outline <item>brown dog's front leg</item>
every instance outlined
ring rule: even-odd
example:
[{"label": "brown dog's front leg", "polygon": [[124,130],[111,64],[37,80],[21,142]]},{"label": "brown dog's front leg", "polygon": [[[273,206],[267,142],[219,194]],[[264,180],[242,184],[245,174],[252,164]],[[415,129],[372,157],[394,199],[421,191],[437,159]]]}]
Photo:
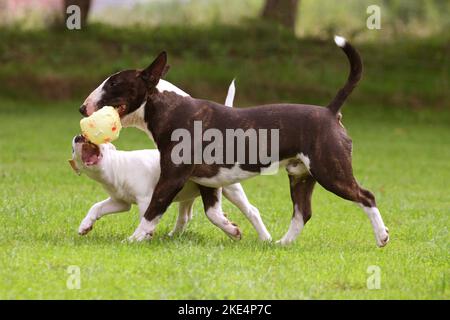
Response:
[{"label": "brown dog's front leg", "polygon": [[183,188],[185,183],[188,179],[192,171],[191,166],[185,166],[163,165],[169,163],[161,161],[161,174],[158,182],[155,188],[150,204],[140,222],[138,227],[128,241],[143,241],[141,240],[151,239],[154,231],[160,219],[167,209],[179,191]]}]

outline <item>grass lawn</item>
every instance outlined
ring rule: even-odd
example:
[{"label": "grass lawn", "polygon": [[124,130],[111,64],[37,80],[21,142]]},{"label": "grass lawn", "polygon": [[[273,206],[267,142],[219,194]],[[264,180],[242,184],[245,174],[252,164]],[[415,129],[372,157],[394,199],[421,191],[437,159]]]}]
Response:
[{"label": "grass lawn", "polygon": [[[225,211],[242,227],[243,239],[234,243],[208,221],[202,210],[200,199],[196,202],[194,218],[185,234],[171,240],[166,236],[175,222],[177,208],[173,204],[158,226],[155,238],[150,243],[128,244],[120,242],[132,233],[138,222],[136,207],[129,213],[109,216],[97,222],[93,231],[83,238],[77,235],[78,225],[91,205],[106,196],[101,187],[84,176],[77,177],[66,162],[71,152],[70,140],[78,131],[77,102],[35,105],[3,99],[0,103],[0,193],[0,299],[51,299],[55,298],[142,299],[210,298],[241,299],[263,298],[274,299],[310,299],[449,298],[449,220],[450,142],[449,113],[426,111],[415,112],[399,109],[379,109],[351,104],[344,107],[344,122],[354,140],[354,169],[359,181],[376,194],[380,209],[391,234],[391,243],[383,249],[377,249],[369,220],[358,207],[331,194],[318,186],[313,199],[313,217],[297,241],[288,247],[259,243],[255,232],[239,211],[228,202],[224,203]],[[276,176],[258,177],[245,182],[244,187],[252,203],[258,207],[266,224],[274,239],[278,239],[288,230],[291,214],[287,178],[283,172]],[[147,138],[135,129],[125,129],[116,145],[124,150],[152,147]],[[368,266],[379,266],[381,273],[381,289],[369,290],[366,284]],[[69,290],[66,285],[69,275],[66,268],[73,265],[79,266],[81,274],[81,290]]]},{"label": "grass lawn", "polygon": [[[388,299],[449,299],[449,269],[450,166],[449,55],[448,36],[414,40],[408,39],[382,43],[358,43],[364,62],[364,78],[343,109],[343,121],[354,141],[354,172],[360,183],[374,193],[385,222],[390,229],[391,242],[383,249],[377,249],[370,222],[361,209],[317,186],[313,198],[313,216],[296,242],[288,247],[260,243],[254,230],[240,212],[228,202],[224,201],[224,209],[241,228],[244,239],[235,243],[208,221],[198,199],[195,208],[195,216],[184,235],[171,239],[166,236],[175,222],[177,205],[172,205],[161,221],[151,242],[136,244],[122,243],[138,225],[138,211],[110,216],[97,222],[93,231],[83,238],[77,235],[78,225],[92,204],[107,197],[101,186],[84,176],[77,177],[68,165],[72,137],[79,132],[77,108],[89,92],[107,75],[120,69],[145,67],[162,48],[168,50],[171,69],[166,78],[195,96],[223,102],[227,86],[233,77],[237,77],[236,106],[279,101],[326,104],[347,78],[348,66],[344,54],[330,41],[296,38],[288,34],[255,27],[234,28],[217,26],[210,29],[176,27],[115,29],[98,24],[81,32],[0,30],[0,237],[0,299],[119,299],[220,299]],[[292,211],[287,178],[284,172],[276,176],[258,177],[242,183],[250,201],[260,209],[264,222],[276,241],[288,230]],[[124,129],[115,146],[127,150],[153,147],[145,135],[134,129]],[[82,289],[67,289],[68,266],[79,266]],[[367,288],[369,266],[378,266],[381,273],[381,288],[373,291]]]}]

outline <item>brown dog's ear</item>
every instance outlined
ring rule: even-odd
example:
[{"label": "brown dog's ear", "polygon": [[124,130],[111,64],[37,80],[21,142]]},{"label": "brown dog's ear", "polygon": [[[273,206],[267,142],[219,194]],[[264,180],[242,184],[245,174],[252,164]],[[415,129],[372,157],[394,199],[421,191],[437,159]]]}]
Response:
[{"label": "brown dog's ear", "polygon": [[165,51],[162,51],[158,56],[152,63],[151,65],[142,71],[140,75],[142,79],[146,82],[147,82],[148,86],[155,87],[158,83],[161,78],[165,73],[168,69],[166,71],[167,63],[167,55]]},{"label": "brown dog's ear", "polygon": [[161,78],[165,76],[168,72],[170,68],[170,65],[166,65],[163,71]]}]

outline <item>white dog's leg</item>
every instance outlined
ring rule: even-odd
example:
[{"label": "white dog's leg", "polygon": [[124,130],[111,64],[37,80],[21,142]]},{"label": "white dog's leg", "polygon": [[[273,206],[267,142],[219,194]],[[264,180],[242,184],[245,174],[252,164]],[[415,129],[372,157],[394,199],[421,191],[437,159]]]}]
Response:
[{"label": "white dog's leg", "polygon": [[146,240],[150,240],[152,237],[153,232],[155,229],[161,218],[161,215],[160,215],[156,217],[151,221],[148,220],[144,217],[142,217],[139,224],[137,228],[134,232],[128,239],[129,242],[140,242]]},{"label": "white dog's leg", "polygon": [[271,236],[264,224],[262,220],[259,212],[257,208],[250,204],[242,187],[240,183],[236,183],[225,187],[223,187],[223,193],[226,198],[236,206],[237,206],[250,222],[253,226],[257,232],[260,240],[267,241],[271,241]]},{"label": "white dog's leg", "polygon": [[151,199],[151,194],[150,197],[147,199],[139,199],[138,198],[137,203],[139,210],[139,215],[140,213],[139,220],[141,220],[142,219],[150,203]]},{"label": "white dog's leg", "polygon": [[96,220],[100,219],[104,215],[122,212],[130,210],[131,204],[109,198],[93,205],[81,223],[79,227],[79,231],[77,232],[81,235],[84,235],[91,231]]},{"label": "white dog's leg", "polygon": [[188,222],[192,216],[193,205],[195,199],[190,200],[184,201],[179,203],[179,212],[175,227],[174,228],[169,234],[170,237],[178,233],[182,233],[185,229]]},{"label": "white dog's leg", "polygon": [[140,222],[137,228],[132,235],[128,238],[128,242],[139,242],[145,240],[150,240],[152,236],[148,234],[144,231],[149,229],[154,230],[159,221],[160,216],[151,222],[150,222],[144,218],[145,213],[148,208],[150,204],[153,193],[151,193],[150,198],[144,199],[138,199],[138,204],[140,215]]},{"label": "white dog's leg", "polygon": [[194,211],[193,210],[193,206],[192,206],[188,214],[188,221],[191,221],[193,217]]}]

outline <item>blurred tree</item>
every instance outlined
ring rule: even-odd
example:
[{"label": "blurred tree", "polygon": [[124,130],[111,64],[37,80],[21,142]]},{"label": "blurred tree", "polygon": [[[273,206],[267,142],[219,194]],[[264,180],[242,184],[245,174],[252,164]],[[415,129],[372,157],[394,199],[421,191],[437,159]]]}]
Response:
[{"label": "blurred tree", "polygon": [[64,22],[64,24],[67,19],[68,15],[66,11],[68,6],[72,5],[76,5],[80,8],[81,14],[81,27],[87,26],[86,25],[89,12],[91,5],[91,0],[64,0],[63,13],[64,18],[65,16]]},{"label": "blurred tree", "polygon": [[268,20],[273,21],[282,25],[288,28],[293,31],[295,31],[295,29],[299,0],[266,0],[266,1],[261,14],[262,18]]}]

